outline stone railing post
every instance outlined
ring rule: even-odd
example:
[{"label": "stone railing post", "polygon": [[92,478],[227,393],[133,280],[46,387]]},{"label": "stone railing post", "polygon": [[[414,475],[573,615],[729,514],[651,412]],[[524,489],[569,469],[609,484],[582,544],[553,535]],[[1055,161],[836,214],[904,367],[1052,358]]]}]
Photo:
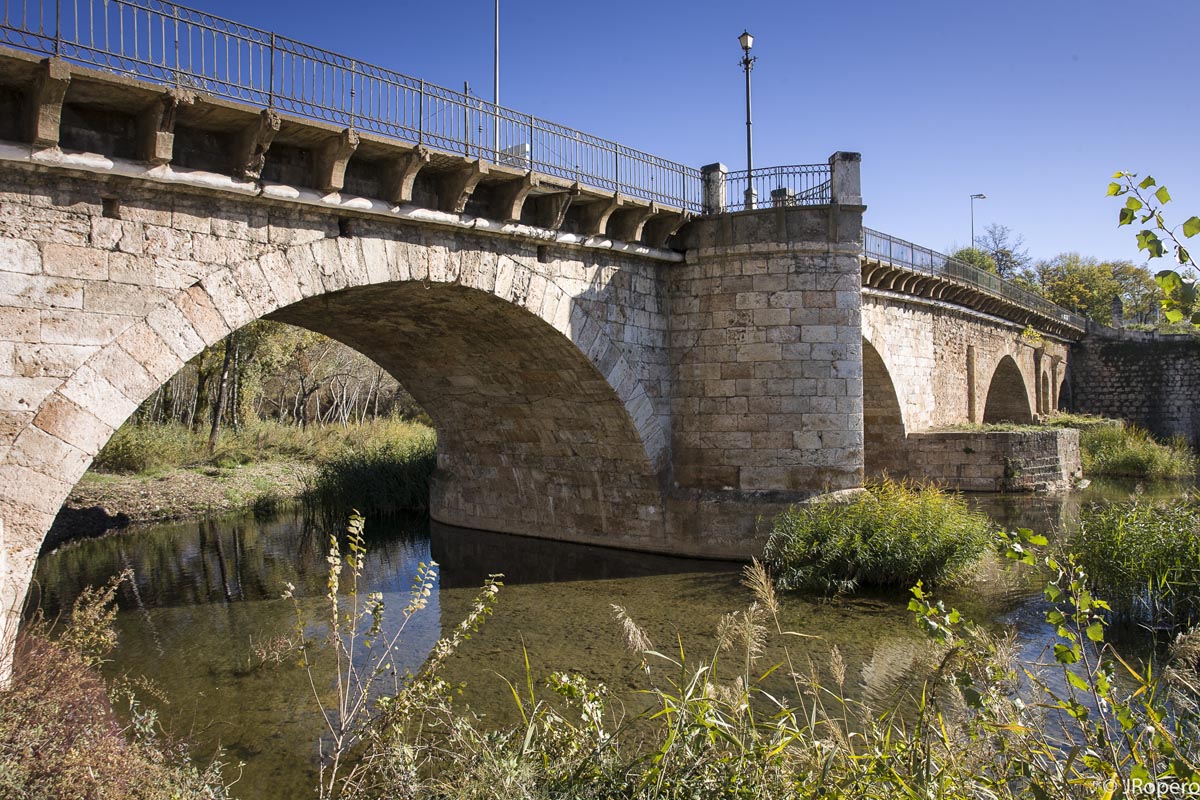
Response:
[{"label": "stone railing post", "polygon": [[862,202],[860,173],[861,153],[837,151],[828,158],[831,169],[831,202],[838,205],[855,206],[861,206]]},{"label": "stone railing post", "polygon": [[727,166],[718,162],[701,167],[703,191],[703,200],[704,214],[709,215],[723,213],[726,209],[726,178],[728,171]]}]

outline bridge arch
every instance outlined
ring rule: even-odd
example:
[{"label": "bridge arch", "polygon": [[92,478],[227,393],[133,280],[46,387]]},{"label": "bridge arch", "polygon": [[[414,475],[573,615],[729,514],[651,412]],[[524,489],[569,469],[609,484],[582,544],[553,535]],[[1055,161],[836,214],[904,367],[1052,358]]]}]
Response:
[{"label": "bridge arch", "polygon": [[983,418],[984,424],[1005,422],[1028,423],[1033,422],[1033,413],[1025,380],[1014,358],[1010,355],[1005,355],[999,361],[992,375],[987,392]]},{"label": "bridge arch", "polygon": [[863,381],[864,470],[866,475],[877,475],[887,472],[902,474],[908,466],[904,457],[905,449],[906,428],[901,403],[889,370],[882,356],[865,336],[862,341]]},{"label": "bridge arch", "polygon": [[438,520],[461,526],[650,549],[665,547],[660,473],[668,466],[668,440],[644,383],[594,306],[600,287],[578,277],[611,278],[616,269],[552,268],[555,255],[474,234],[430,234],[396,226],[359,224],[352,233],[292,231],[300,241],[284,246],[252,248],[258,254],[223,266],[197,264],[192,246],[167,249],[153,263],[166,274],[157,287],[136,287],[155,300],[100,346],[34,408],[30,419],[0,456],[0,608],[11,623],[22,601],[42,541],[61,505],[107,439],[150,395],[201,350],[255,320],[268,317],[333,336],[370,357],[400,380],[432,417],[439,432],[438,468],[431,491],[431,511]]}]

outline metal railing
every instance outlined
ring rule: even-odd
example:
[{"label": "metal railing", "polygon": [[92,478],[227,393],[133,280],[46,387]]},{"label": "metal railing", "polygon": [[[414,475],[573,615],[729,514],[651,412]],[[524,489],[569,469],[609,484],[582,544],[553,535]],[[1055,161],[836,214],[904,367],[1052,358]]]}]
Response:
[{"label": "metal railing", "polygon": [[171,86],[185,88],[427,146],[450,153],[552,175],[591,187],[698,212],[702,207],[700,172],[696,169],[461,93],[263,30],[161,0],[1,0],[0,43]]},{"label": "metal railing", "polygon": [[831,168],[829,164],[795,165],[753,169],[753,175],[744,170],[727,173],[725,179],[725,211],[735,211],[770,207],[827,204],[831,202]]},{"label": "metal railing", "polygon": [[864,228],[863,255],[916,272],[947,277],[969,285],[995,297],[1006,300],[1026,309],[1079,329],[1086,328],[1085,318],[994,274],[946,255],[877,231]]}]

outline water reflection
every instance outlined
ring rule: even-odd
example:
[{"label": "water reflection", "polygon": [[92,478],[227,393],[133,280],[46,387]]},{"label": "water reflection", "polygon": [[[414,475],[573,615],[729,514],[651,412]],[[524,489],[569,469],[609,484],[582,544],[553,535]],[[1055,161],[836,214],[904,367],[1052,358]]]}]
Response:
[{"label": "water reflection", "polygon": [[[247,799],[307,796],[314,786],[316,746],[322,727],[306,674],[293,663],[261,667],[253,648],[295,631],[295,609],[279,596],[286,583],[294,584],[303,614],[322,618],[328,534],[295,512],[270,521],[241,517],[160,526],[67,545],[40,558],[36,578],[41,606],[49,616],[69,607],[83,587],[98,584],[129,567],[136,580],[122,589],[111,672],[149,676],[171,702],[161,710],[167,726],[196,740],[208,754],[219,746],[247,766],[234,794]],[[710,656],[720,616],[743,609],[752,599],[740,583],[740,565],[671,558],[457,529],[416,518],[368,522],[367,591],[383,591],[388,608],[402,608],[418,564],[435,558],[441,566],[438,588],[427,611],[417,616],[405,631],[400,668],[417,670],[441,632],[464,618],[478,587],[491,572],[506,575],[495,614],[447,665],[446,680],[466,683],[465,701],[499,725],[517,720],[504,676],[523,682],[526,651],[535,679],[565,669],[608,683],[634,711],[642,697],[630,691],[647,685],[636,660],[624,653],[611,605],[622,604],[659,646],[700,659]],[[929,648],[913,625],[903,596],[860,596],[839,604],[787,596],[780,608],[783,626],[813,637],[788,643],[798,666],[827,674],[830,649],[836,644],[847,666],[847,694],[887,710],[928,673]],[[990,566],[950,600],[977,619],[1016,624],[1024,656],[1036,660],[1047,635],[1032,580]],[[1083,503],[1128,495],[1128,489],[1106,486],[1064,497],[974,497],[971,501],[1002,524],[1027,526],[1051,535],[1069,528]],[[325,694],[332,682],[327,664],[317,663],[317,690]],[[782,660],[782,651],[767,651],[766,664]],[[323,630],[313,625],[306,635],[320,638]],[[773,677],[786,690],[782,670]]]}]

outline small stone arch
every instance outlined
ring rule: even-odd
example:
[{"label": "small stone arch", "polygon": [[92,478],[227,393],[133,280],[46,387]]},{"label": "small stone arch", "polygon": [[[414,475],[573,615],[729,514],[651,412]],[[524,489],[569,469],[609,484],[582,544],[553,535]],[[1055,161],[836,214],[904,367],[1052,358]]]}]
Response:
[{"label": "small stone arch", "polygon": [[1019,367],[1011,355],[1006,355],[1000,359],[990,381],[985,404],[983,420],[985,424],[1006,422],[1023,424],[1032,422],[1033,418],[1028,389]]},{"label": "small stone arch", "polygon": [[900,400],[890,373],[881,355],[867,339],[863,337],[863,419],[864,441],[864,468],[867,475],[877,475],[887,472],[898,474],[903,473],[907,467],[905,452],[906,430]]}]

